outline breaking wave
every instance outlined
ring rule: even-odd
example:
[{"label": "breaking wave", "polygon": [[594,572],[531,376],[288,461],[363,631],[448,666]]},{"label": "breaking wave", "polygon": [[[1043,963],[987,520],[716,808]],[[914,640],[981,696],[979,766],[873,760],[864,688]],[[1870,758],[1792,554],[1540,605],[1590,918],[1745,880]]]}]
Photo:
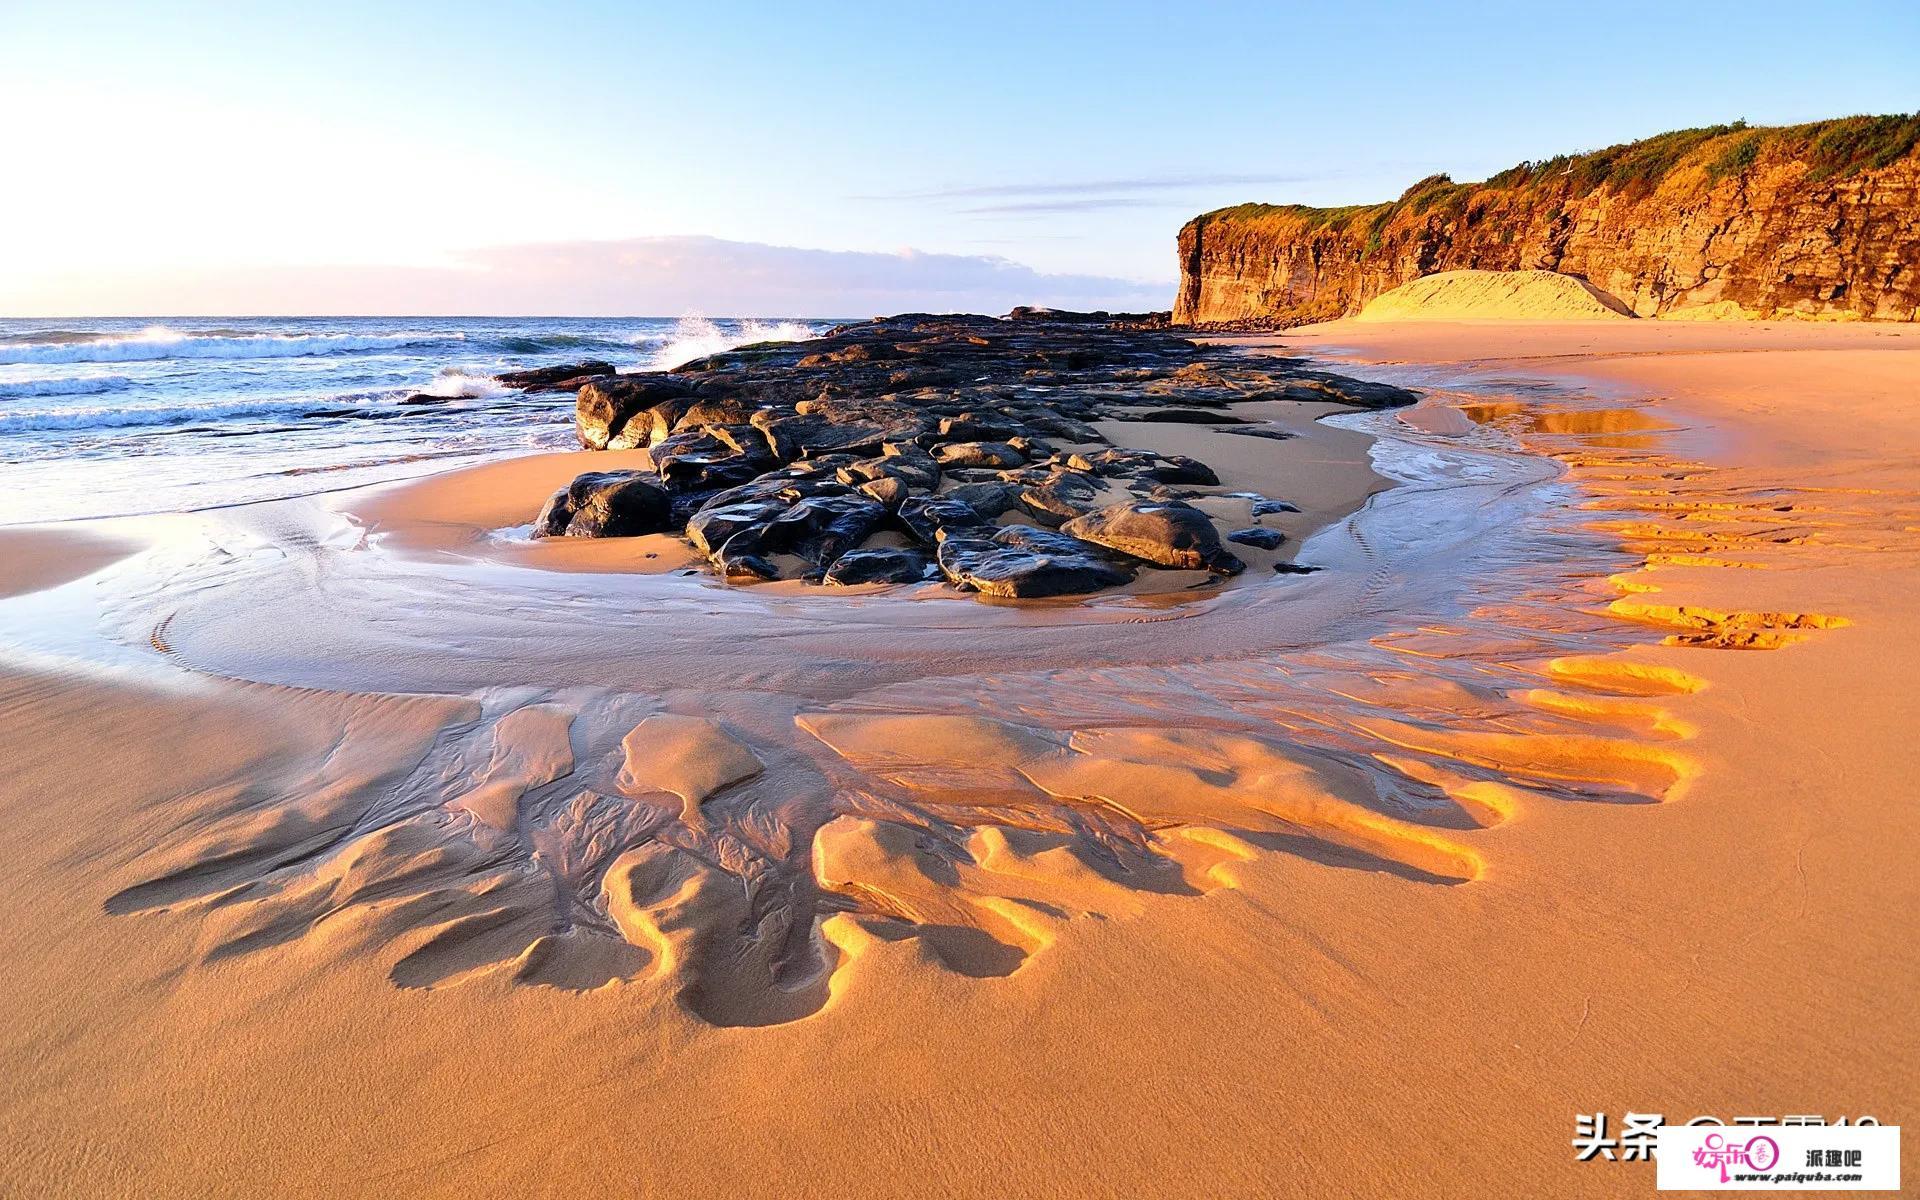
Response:
[{"label": "breaking wave", "polygon": [[511,394],[513,390],[500,384],[489,374],[474,374],[456,366],[440,369],[432,381],[418,389],[419,394],[451,398],[489,398]]},{"label": "breaking wave", "polygon": [[279,335],[230,332],[186,333],[158,325],[129,335],[96,337],[91,340],[56,340],[0,345],[0,364],[134,362],[173,359],[238,359],[283,358],[361,351],[395,349],[464,339],[464,333],[406,332],[384,335],[326,334]]},{"label": "breaking wave", "polygon": [[100,375],[66,378],[0,380],[0,399],[7,399],[96,394],[120,390],[131,385],[132,378],[122,375]]},{"label": "breaking wave", "polygon": [[98,406],[68,406],[57,409],[0,410],[0,433],[24,433],[162,426],[266,416],[295,417],[305,411],[326,406],[326,402],[311,398],[233,401],[139,407]]},{"label": "breaking wave", "polygon": [[647,362],[644,369],[667,370],[702,357],[720,353],[738,346],[771,341],[798,341],[815,337],[815,328],[800,321],[767,322],[749,319],[730,332],[704,316],[690,315],[682,318]]}]

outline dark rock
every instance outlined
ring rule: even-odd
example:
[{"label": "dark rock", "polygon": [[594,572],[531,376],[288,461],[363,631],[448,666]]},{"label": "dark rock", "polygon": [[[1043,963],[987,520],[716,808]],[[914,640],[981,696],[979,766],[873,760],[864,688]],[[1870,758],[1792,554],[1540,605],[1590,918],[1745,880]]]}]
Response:
[{"label": "dark rock", "polygon": [[672,528],[671,502],[668,493],[655,476],[639,471],[584,473],[553,495],[535,522],[535,537],[626,537],[661,532]]},{"label": "dark rock", "polygon": [[767,526],[761,537],[762,546],[781,552],[793,553],[817,567],[828,567],[843,554],[856,547],[878,528],[888,515],[887,506],[872,497],[849,492],[845,495],[820,495],[801,500]]},{"label": "dark rock", "polygon": [[747,425],[758,407],[737,397],[699,398],[679,416],[673,427],[673,431],[720,425]]},{"label": "dark rock", "polygon": [[1401,387],[1320,372],[1302,372],[1295,386],[1314,389],[1321,393],[1316,399],[1350,406],[1376,410],[1408,406],[1417,403],[1419,398],[1417,394]]},{"label": "dark rock", "polygon": [[302,418],[321,418],[375,420],[388,419],[410,415],[414,410],[399,408],[384,409],[376,408],[336,408],[303,411],[298,415]]},{"label": "dark rock", "polygon": [[964,467],[975,467],[1000,469],[1021,466],[1027,459],[1019,450],[1004,442],[969,441],[948,443],[934,446],[931,452],[934,459],[945,468]]},{"label": "dark rock", "polygon": [[1198,424],[1244,424],[1243,419],[1225,414],[1189,408],[1164,408],[1137,414],[1129,419],[1153,423]]},{"label": "dark rock", "polygon": [[427,406],[448,404],[453,397],[438,396],[426,393],[416,393],[396,402],[401,405],[410,406]]},{"label": "dark rock", "polygon": [[1282,429],[1264,426],[1247,425],[1220,430],[1220,432],[1252,437],[1274,440],[1287,440],[1293,438],[1294,434]]},{"label": "dark rock", "polygon": [[630,448],[650,444],[651,421],[633,435],[622,436],[636,416],[667,400],[688,398],[689,386],[685,381],[658,375],[628,376],[612,375],[590,381],[578,390],[575,415],[576,432],[583,446],[589,449]]},{"label": "dark rock", "polygon": [[1225,549],[1210,518],[1198,509],[1181,502],[1123,501],[1065,523],[1062,532],[1164,567],[1180,569],[1204,569],[1223,574],[1238,574],[1246,565]]},{"label": "dark rock", "polygon": [[966,412],[956,416],[941,418],[937,430],[943,439],[958,442],[970,442],[1003,441],[1020,433],[1020,427],[1012,421],[976,412]]},{"label": "dark rock", "polygon": [[918,419],[882,421],[858,419],[837,420],[824,414],[781,414],[770,408],[754,413],[752,423],[762,431],[772,453],[784,461],[815,454],[841,452],[874,455],[888,442],[915,439],[924,427]]},{"label": "dark rock", "polygon": [[1020,492],[1018,488],[1006,482],[994,481],[983,481],[959,484],[942,493],[947,498],[958,500],[972,508],[984,519],[991,520],[1017,507]]},{"label": "dark rock", "polygon": [[901,527],[918,539],[930,545],[937,543],[948,530],[985,527],[991,523],[972,507],[963,501],[944,496],[916,497],[903,501],[896,514]]},{"label": "dark rock", "polygon": [[1298,507],[1286,501],[1263,497],[1255,498],[1251,506],[1251,516],[1257,517],[1282,513],[1296,513],[1300,511]]},{"label": "dark rock", "polygon": [[990,532],[951,532],[942,539],[936,558],[941,572],[957,587],[996,597],[1027,598],[1086,593],[1130,582],[1134,571],[1116,563],[1094,546],[1055,532],[1024,526],[1008,526]]},{"label": "dark rock", "polygon": [[[646,449],[668,499],[667,528],[680,528],[731,578],[770,578],[804,561],[808,576],[823,575],[879,527],[901,530],[926,544],[963,538],[990,543],[996,562],[1038,557],[1086,559],[1089,545],[1057,532],[1010,533],[993,523],[1016,511],[1048,526],[1087,520],[1117,495],[1133,494],[1132,505],[1175,504],[1217,487],[1218,475],[1197,459],[1109,445],[1095,423],[1177,419],[1255,436],[1277,436],[1279,431],[1223,415],[1223,410],[1249,401],[1382,404],[1400,401],[1400,393],[1310,368],[1300,359],[1242,356],[1228,349],[1198,345],[1148,323],[1033,312],[1017,320],[914,314],[844,325],[810,341],[742,347],[661,373],[593,375],[577,389],[576,424],[583,444],[593,448]],[[365,419],[433,411],[423,402],[326,413]],[[575,516],[565,501],[544,519],[563,533]],[[1093,560],[1107,574],[1132,570],[1104,549]],[[553,387],[580,376],[557,372],[539,377]],[[1006,584],[1006,594],[1054,583]],[[1205,558],[1210,548],[1196,544],[1179,548]],[[1223,546],[1214,568],[1231,569]],[[608,364],[578,364],[596,373]],[[1019,567],[1042,580],[1045,570]]]},{"label": "dark rock", "polygon": [[792,553],[817,567],[825,567],[869,536],[889,514],[886,504],[831,482],[772,488],[755,483],[722,494],[693,515],[686,528],[690,540],[730,578],[756,577],[769,580],[778,576],[774,555]]},{"label": "dark rock", "polygon": [[530,391],[574,390],[594,377],[615,375],[615,364],[601,360],[586,360],[578,363],[510,371],[497,374],[494,378],[504,385]]},{"label": "dark rock", "polygon": [[900,479],[893,477],[881,477],[858,485],[856,490],[886,505],[889,510],[897,510],[910,494],[908,486]]},{"label": "dark rock", "polygon": [[761,527],[786,511],[794,501],[776,496],[722,502],[718,497],[695,513],[686,526],[687,537],[699,551],[710,558],[716,557],[720,548],[736,535],[744,531]]},{"label": "dark rock", "polygon": [[882,478],[897,479],[910,488],[930,491],[938,486],[941,478],[940,466],[923,449],[909,443],[886,443],[882,455],[853,462],[841,469],[841,481],[851,484]]},{"label": "dark rock", "polygon": [[1280,574],[1303,575],[1317,572],[1323,569],[1317,566],[1303,565],[1290,562],[1281,562],[1274,565],[1274,572]]},{"label": "dark rock", "polygon": [[893,548],[878,547],[851,550],[837,558],[824,574],[823,582],[830,585],[889,584],[917,583],[939,578],[941,573],[931,554],[920,548]]},{"label": "dark rock", "polygon": [[1264,527],[1251,527],[1233,531],[1225,535],[1229,541],[1269,550],[1277,548],[1285,541],[1285,535],[1280,531]]},{"label": "dark rock", "polygon": [[743,455],[727,442],[703,429],[672,434],[651,448],[650,457],[655,471],[668,488],[677,491],[701,491],[732,486],[748,482],[773,465],[769,455]]},{"label": "dark rock", "polygon": [[1161,483],[1215,485],[1220,482],[1213,470],[1205,464],[1189,457],[1177,455],[1159,455],[1159,461],[1145,470],[1144,475]]},{"label": "dark rock", "polygon": [[1056,414],[1023,414],[1024,423],[1039,432],[1052,435],[1075,444],[1085,444],[1102,442],[1106,440],[1093,426],[1083,421]]},{"label": "dark rock", "polygon": [[1020,491],[1019,500],[1021,507],[1043,525],[1054,527],[1099,508],[1100,487],[1096,480],[1086,473],[1068,470],[1059,470],[1046,475],[1043,479],[1029,484]]}]

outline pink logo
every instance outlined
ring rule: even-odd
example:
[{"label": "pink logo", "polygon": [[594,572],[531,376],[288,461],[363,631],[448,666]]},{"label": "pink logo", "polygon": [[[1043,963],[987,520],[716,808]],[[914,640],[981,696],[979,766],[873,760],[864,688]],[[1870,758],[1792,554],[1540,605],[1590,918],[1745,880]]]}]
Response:
[{"label": "pink logo", "polygon": [[1730,1142],[1718,1133],[1707,1134],[1703,1147],[1694,1150],[1693,1159],[1696,1165],[1720,1170],[1720,1184],[1729,1183],[1728,1168],[1766,1172],[1778,1163],[1780,1155],[1778,1144],[1771,1138],[1763,1135],[1755,1136],[1743,1144]]}]

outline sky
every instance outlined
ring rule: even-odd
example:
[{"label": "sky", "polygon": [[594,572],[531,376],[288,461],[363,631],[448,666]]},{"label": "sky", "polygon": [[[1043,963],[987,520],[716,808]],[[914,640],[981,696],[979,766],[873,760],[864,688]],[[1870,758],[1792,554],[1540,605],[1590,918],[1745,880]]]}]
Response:
[{"label": "sky", "polygon": [[0,0],[0,316],[235,314],[851,315],[910,308],[1002,310],[1016,303],[1136,309],[1171,305],[1177,228],[1200,211],[1246,201],[1344,204],[1386,200],[1433,171],[1475,180],[1516,162],[1739,117],[1757,125],[1920,109],[1920,3],[1730,4],[1104,3],[650,4],[592,0],[247,4]]}]

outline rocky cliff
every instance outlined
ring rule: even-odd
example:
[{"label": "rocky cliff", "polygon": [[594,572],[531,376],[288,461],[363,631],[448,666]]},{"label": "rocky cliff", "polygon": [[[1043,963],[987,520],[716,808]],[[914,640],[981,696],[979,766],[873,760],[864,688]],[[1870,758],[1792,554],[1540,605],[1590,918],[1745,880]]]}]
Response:
[{"label": "rocky cliff", "polygon": [[1784,128],[1749,128],[1743,124],[1682,131],[1589,153],[1521,164],[1478,184],[1457,184],[1443,174],[1422,180],[1393,202],[1340,208],[1250,204],[1208,213],[1186,224],[1177,239],[1182,277],[1173,317],[1176,325],[1264,319],[1294,324],[1352,314],[1376,295],[1424,275],[1452,269],[1545,270],[1578,276],[1618,298],[1640,316],[1799,317],[1914,321],[1920,313],[1920,113],[1911,116],[1857,117]]}]

